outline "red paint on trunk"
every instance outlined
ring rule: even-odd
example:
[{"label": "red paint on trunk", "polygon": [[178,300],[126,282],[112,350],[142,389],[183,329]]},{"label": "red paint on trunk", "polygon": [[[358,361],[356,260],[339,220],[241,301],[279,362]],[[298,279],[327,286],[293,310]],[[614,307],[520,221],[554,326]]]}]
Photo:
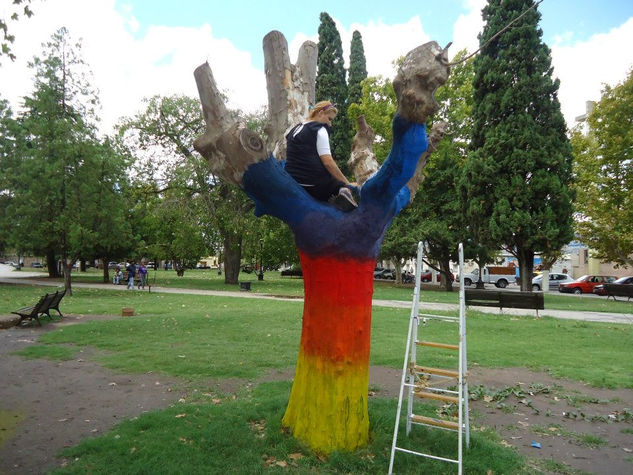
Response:
[{"label": "red paint on trunk", "polygon": [[329,361],[367,364],[369,358],[371,318],[373,287],[373,270],[376,264],[373,259],[365,260],[325,257],[312,257],[300,252],[304,281],[305,297],[301,345],[307,355],[319,357]]}]

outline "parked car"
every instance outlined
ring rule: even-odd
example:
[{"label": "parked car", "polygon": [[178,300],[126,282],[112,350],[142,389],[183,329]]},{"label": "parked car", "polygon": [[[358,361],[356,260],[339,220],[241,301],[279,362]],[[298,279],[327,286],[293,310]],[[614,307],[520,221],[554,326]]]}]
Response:
[{"label": "parked car", "polygon": [[395,280],[395,273],[393,270],[389,269],[382,269],[380,270],[375,270],[374,273],[374,279],[382,279]]},{"label": "parked car", "polygon": [[582,294],[583,293],[592,293],[594,287],[601,284],[613,282],[617,279],[613,276],[589,275],[585,275],[572,282],[559,285],[559,292],[566,293]]},{"label": "parked car", "polygon": [[32,268],[43,268],[43,267],[42,263],[38,262],[33,262],[31,265]]},{"label": "parked car", "polygon": [[[560,273],[549,273],[549,290],[557,290],[561,284],[574,282],[574,279],[570,276],[566,274]],[[537,274],[532,280],[532,291],[541,291],[543,287],[542,283],[543,274]]]},{"label": "parked car", "polygon": [[[613,282],[613,284],[622,285],[632,285],[633,283],[633,276],[626,276],[618,279]],[[602,296],[607,295],[607,293],[605,289],[603,284],[599,285],[598,285],[593,288],[593,293]]]},{"label": "parked car", "polygon": [[[432,272],[433,271],[429,270],[427,271],[423,271],[420,278],[422,283],[426,283],[431,282],[432,278]],[[440,283],[441,277],[441,275],[438,271],[436,274],[436,281]],[[451,272],[451,281],[455,281],[455,276]]]}]

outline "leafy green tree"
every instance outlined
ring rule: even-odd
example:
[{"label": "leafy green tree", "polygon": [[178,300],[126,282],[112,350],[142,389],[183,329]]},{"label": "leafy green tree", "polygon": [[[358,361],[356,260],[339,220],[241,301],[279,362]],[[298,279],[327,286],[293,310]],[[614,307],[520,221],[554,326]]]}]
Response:
[{"label": "leafy green tree", "polygon": [[472,83],[474,71],[472,60],[460,62],[467,54],[463,49],[455,57],[454,61],[459,63],[453,67],[446,83],[437,90],[436,97],[440,107],[435,120],[442,120],[446,125],[446,131],[436,150],[430,157],[424,172],[425,178],[413,203],[419,223],[416,229],[420,239],[425,242],[425,256],[429,264],[441,273],[443,286],[448,290],[452,289],[450,274],[450,261],[456,262],[458,245],[468,238],[458,187],[468,150],[468,145],[472,127]]},{"label": "leafy green tree", "polygon": [[[473,237],[481,243],[489,239],[490,245],[504,246],[517,258],[520,268],[522,290],[530,290],[534,253],[560,248],[572,239],[572,154],[557,96],[559,81],[552,78],[550,50],[541,40],[542,32],[538,27],[540,16],[532,0],[490,0],[482,12],[485,25],[479,40],[483,46],[475,61],[472,151],[465,166],[464,191],[468,222],[475,227]],[[527,12],[513,26],[491,41],[492,37],[523,12]]]},{"label": "leafy green tree", "polygon": [[350,156],[352,136],[350,125],[347,115],[347,108],[348,90],[346,80],[346,73],[344,65],[342,45],[340,35],[333,20],[328,13],[322,12],[320,16],[317,71],[315,95],[317,101],[330,100],[337,104],[338,113],[332,125],[331,143],[333,156],[342,172],[348,175],[349,169],[347,162]]},{"label": "leafy green tree", "polygon": [[[450,272],[450,260],[456,260],[457,245],[467,237],[464,228],[464,221],[457,186],[466,155],[472,122],[472,83],[473,69],[472,60],[454,67],[448,80],[436,93],[436,97],[441,106],[436,118],[447,123],[446,134],[431,157],[425,169],[425,179],[413,203],[398,216],[387,232],[381,250],[381,256],[395,263],[398,279],[400,275],[400,262],[414,256],[418,241],[424,240],[426,263],[442,273],[444,287],[451,289]],[[373,149],[381,163],[391,146],[391,121],[396,109],[396,101],[391,82],[380,77],[370,77],[363,81],[363,94],[358,104],[351,104],[349,111],[350,119],[355,121],[362,113],[378,137]],[[465,56],[465,52],[461,52],[455,57],[458,61]]]},{"label": "leafy green tree", "polygon": [[[204,123],[198,100],[184,96],[155,96],[146,100],[147,106],[144,112],[124,121],[119,130],[131,147],[138,151],[136,169],[146,191],[154,190],[163,200],[169,190],[180,190],[173,196],[186,201],[188,208],[197,212],[197,233],[207,246],[220,245],[218,250],[224,256],[225,284],[237,284],[244,242],[243,233],[252,228],[255,220],[252,203],[240,189],[209,174],[209,168],[205,160],[192,150],[193,139],[202,133]],[[170,242],[147,242],[154,251],[170,249]],[[165,233],[153,233],[154,238],[164,239]],[[155,183],[155,187],[148,186],[148,182]],[[254,128],[258,122],[252,118]]]},{"label": "leafy green tree", "polygon": [[[20,147],[21,128],[17,120],[13,117],[13,113],[8,101],[0,98],[0,228],[4,230],[9,230],[13,226],[9,212],[9,207],[13,199],[12,187],[10,178],[17,163],[21,152]],[[10,232],[2,232],[0,235],[0,255],[5,254],[10,244]]]},{"label": "leafy green tree", "polygon": [[[100,216],[112,211],[111,204],[116,207],[116,190],[104,174],[104,162],[110,156],[95,137],[96,108],[98,104],[96,93],[90,88],[87,67],[80,56],[80,43],[73,44],[66,29],[61,28],[45,46],[41,57],[35,57],[30,66],[35,70],[35,87],[33,93],[25,99],[25,110],[19,121],[26,141],[10,177],[10,188],[13,198],[9,207],[10,218],[15,224],[11,229],[11,239],[13,243],[36,253],[51,256],[59,255],[62,259],[66,289],[71,292],[71,271],[76,260],[93,252],[95,244],[104,238],[99,233]],[[55,269],[57,263],[48,259],[49,269]]]},{"label": "leafy green tree", "polygon": [[585,137],[579,130],[575,130],[571,140],[574,150],[577,199],[576,204],[580,215],[575,226],[580,240],[589,245],[598,258],[626,266],[633,265],[633,169],[631,165],[633,158],[633,69],[624,81],[614,87],[604,86],[601,99],[587,118],[588,132]]},{"label": "leafy green tree", "polygon": [[348,105],[360,102],[362,95],[362,81],[366,79],[367,77],[366,61],[362,39],[360,32],[354,31],[352,36],[350,52],[350,62],[348,82]]},{"label": "leafy green tree", "polygon": [[3,33],[3,38],[0,44],[0,58],[4,55],[8,56],[11,60],[15,60],[16,58],[12,51],[11,47],[15,40],[15,36],[9,32],[9,23],[12,21],[16,21],[22,16],[29,18],[34,14],[30,7],[31,0],[12,0],[11,6],[5,6],[3,9],[3,14],[8,14],[8,17],[0,17],[0,29]]},{"label": "leafy green tree", "polygon": [[94,199],[96,204],[95,211],[90,217],[94,231],[92,242],[88,245],[83,255],[92,259],[99,259],[102,264],[104,282],[110,282],[108,263],[112,260],[118,260],[128,257],[132,257],[137,250],[138,241],[135,237],[133,231],[133,220],[130,212],[131,196],[129,179],[127,174],[131,160],[128,152],[115,139],[107,138],[97,146],[95,160],[96,167],[93,171],[97,179],[96,195]]}]

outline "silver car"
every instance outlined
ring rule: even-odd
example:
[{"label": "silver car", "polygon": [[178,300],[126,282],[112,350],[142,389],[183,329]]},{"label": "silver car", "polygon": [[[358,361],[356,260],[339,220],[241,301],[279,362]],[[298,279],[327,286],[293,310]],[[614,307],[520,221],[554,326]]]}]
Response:
[{"label": "silver car", "polygon": [[[557,290],[560,284],[565,283],[572,282],[575,280],[567,274],[557,273],[549,273],[549,290]],[[542,281],[543,275],[541,274],[533,278],[532,283],[532,291],[542,291]]]}]

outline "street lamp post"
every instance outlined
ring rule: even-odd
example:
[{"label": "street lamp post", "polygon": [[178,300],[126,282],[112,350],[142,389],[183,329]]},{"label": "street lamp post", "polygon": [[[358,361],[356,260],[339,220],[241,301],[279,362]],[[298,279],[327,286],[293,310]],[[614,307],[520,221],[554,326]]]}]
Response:
[{"label": "street lamp post", "polygon": [[259,239],[260,249],[260,264],[259,269],[258,280],[261,281],[264,279],[263,264],[263,239]]}]

